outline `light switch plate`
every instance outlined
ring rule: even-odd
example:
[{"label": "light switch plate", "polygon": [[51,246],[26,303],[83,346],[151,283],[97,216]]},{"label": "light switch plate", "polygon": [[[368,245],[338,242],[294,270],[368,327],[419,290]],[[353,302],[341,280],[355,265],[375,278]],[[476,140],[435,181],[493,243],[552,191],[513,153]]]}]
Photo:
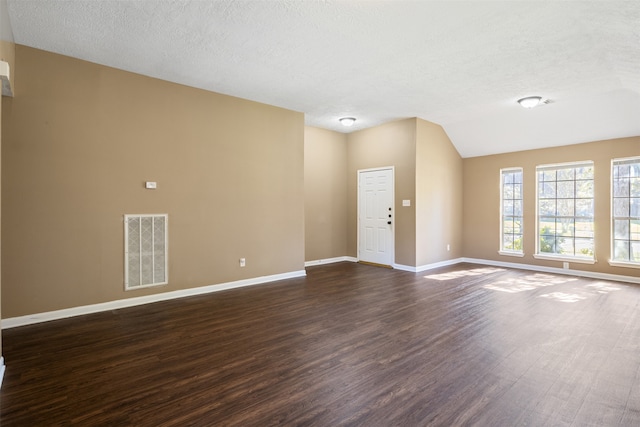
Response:
[{"label": "light switch plate", "polygon": [[411,201],[409,200],[402,200],[402,206],[406,207],[407,206],[411,206]]},{"label": "light switch plate", "polygon": [[146,182],[145,183],[145,188],[148,189],[155,189],[157,188],[157,184],[156,182],[152,182],[148,181]]}]

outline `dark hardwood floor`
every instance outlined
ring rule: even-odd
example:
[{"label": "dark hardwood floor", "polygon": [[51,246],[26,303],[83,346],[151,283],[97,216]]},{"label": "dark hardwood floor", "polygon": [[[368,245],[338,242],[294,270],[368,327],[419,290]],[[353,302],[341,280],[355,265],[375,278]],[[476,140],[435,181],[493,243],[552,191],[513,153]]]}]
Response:
[{"label": "dark hardwood floor", "polygon": [[349,263],[308,268],[307,277],[5,330],[3,334],[3,351],[7,368],[0,394],[0,421],[3,426],[107,425],[112,426],[411,426],[442,425],[517,426],[521,425],[614,426],[640,425],[640,287],[636,285],[465,264],[417,274]]}]

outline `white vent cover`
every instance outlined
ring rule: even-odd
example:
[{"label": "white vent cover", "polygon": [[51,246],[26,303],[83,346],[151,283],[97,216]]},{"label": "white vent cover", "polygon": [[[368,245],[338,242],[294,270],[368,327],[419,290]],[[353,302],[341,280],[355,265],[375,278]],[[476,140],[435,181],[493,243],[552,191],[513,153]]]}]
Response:
[{"label": "white vent cover", "polygon": [[125,241],[125,290],[135,289],[152,286],[168,284],[167,263],[167,258],[168,235],[167,231],[168,219],[168,214],[155,214],[153,215],[125,215],[124,221]]}]

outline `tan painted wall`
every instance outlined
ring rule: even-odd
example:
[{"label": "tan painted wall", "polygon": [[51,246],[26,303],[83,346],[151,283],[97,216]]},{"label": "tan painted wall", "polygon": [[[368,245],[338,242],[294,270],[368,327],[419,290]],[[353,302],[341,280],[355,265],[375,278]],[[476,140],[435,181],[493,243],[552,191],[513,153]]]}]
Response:
[{"label": "tan painted wall", "polygon": [[[462,182],[462,159],[441,126],[417,118],[416,156],[416,265],[420,266],[462,257],[462,197],[463,193]],[[446,249],[450,244],[450,251]]]},{"label": "tan painted wall", "polygon": [[[15,46],[13,42],[2,40],[0,40],[0,60],[4,61],[9,63],[10,71],[10,82],[12,89],[14,88],[15,60]],[[5,97],[0,97],[2,100],[0,103],[0,153],[1,153],[2,141],[2,106]],[[1,273],[1,244],[0,247],[0,318],[2,318],[1,301],[2,290]],[[0,355],[2,355],[2,338],[0,333]],[[2,8],[3,12],[6,12],[6,2],[2,2]],[[0,213],[1,211],[1,190],[0,192]],[[0,242],[1,240],[1,226],[0,228]],[[11,91],[15,94],[15,89]],[[0,179],[0,189],[1,187],[1,177]],[[1,154],[0,155],[0,165],[1,163]],[[1,166],[0,168],[0,177],[1,175]],[[0,224],[1,222],[1,213],[0,215]]]},{"label": "tan painted wall", "polygon": [[[5,101],[3,115],[2,179],[3,227],[2,314],[5,318],[150,294],[302,270],[304,266],[304,114],[149,78],[18,45],[16,49],[16,97]],[[123,288],[123,215],[129,213],[169,213],[169,284],[163,287],[125,292]],[[144,190],[143,183],[157,180],[158,190]],[[247,268],[239,268],[238,258],[247,257]]]},{"label": "tan painted wall", "polygon": [[389,166],[395,166],[395,262],[402,265],[415,266],[416,259],[415,212],[415,203],[408,207],[402,207],[402,199],[415,200],[416,146],[416,118],[388,123],[372,128],[354,132],[348,135],[348,174],[347,178],[348,200],[348,231],[347,250],[349,256],[357,257],[357,171],[362,169],[379,168]]},{"label": "tan painted wall", "polygon": [[314,261],[345,256],[347,252],[347,140],[346,134],[313,127],[305,127],[304,137],[305,157],[305,261]]},{"label": "tan painted wall", "polygon": [[[536,165],[590,160],[594,161],[595,173],[595,246],[597,263],[593,265],[573,263],[569,264],[571,269],[632,276],[640,275],[639,269],[612,267],[607,263],[610,256],[610,178],[611,159],[628,157],[640,155],[640,137],[629,138],[594,142],[568,146],[464,159],[464,181],[463,252],[466,257],[561,268],[563,263],[556,261],[537,260],[532,256],[535,250],[536,175],[535,171]],[[499,222],[500,168],[519,167],[524,168],[524,258],[498,255],[500,234]]]}]

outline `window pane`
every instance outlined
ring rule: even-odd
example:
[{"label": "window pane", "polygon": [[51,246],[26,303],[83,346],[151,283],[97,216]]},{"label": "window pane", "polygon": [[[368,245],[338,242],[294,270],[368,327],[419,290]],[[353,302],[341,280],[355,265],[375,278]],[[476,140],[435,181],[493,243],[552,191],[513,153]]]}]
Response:
[{"label": "window pane", "polygon": [[640,242],[631,242],[630,247],[630,249],[629,260],[635,262],[640,262]]},{"label": "window pane", "polygon": [[514,184],[513,189],[513,195],[514,199],[522,199],[522,184]]},{"label": "window pane", "polygon": [[575,223],[573,218],[558,218],[556,224],[556,235],[563,236],[574,236]]},{"label": "window pane", "polygon": [[627,179],[616,179],[613,183],[613,193],[614,197],[625,197],[629,196],[629,180]]},{"label": "window pane", "polygon": [[613,207],[614,217],[629,217],[629,199],[625,198],[616,198],[613,202]]},{"label": "window pane", "polygon": [[544,216],[555,216],[556,214],[556,201],[554,200],[541,200],[539,206],[539,215]]},{"label": "window pane", "polygon": [[640,241],[640,220],[631,220],[629,223],[629,235],[631,240]]},{"label": "window pane", "polygon": [[514,211],[513,205],[513,201],[509,200],[504,200],[503,203],[503,215],[508,216],[512,216]]},{"label": "window pane", "polygon": [[575,227],[575,236],[577,237],[590,238],[594,238],[594,224],[592,218],[584,219],[576,218]]},{"label": "window pane", "polygon": [[628,239],[629,237],[629,221],[625,219],[626,220],[615,220],[614,223],[614,238],[617,239]]},{"label": "window pane", "polygon": [[593,207],[593,199],[581,199],[576,201],[576,211],[575,213],[576,217],[593,217],[594,208]]},{"label": "window pane", "polygon": [[640,198],[630,198],[630,214],[629,216],[633,218],[640,218]]},{"label": "window pane", "polygon": [[575,181],[559,181],[557,184],[557,198],[574,198]]},{"label": "window pane", "polygon": [[503,188],[503,198],[506,199],[513,199],[514,197],[513,184],[505,184]]},{"label": "window pane", "polygon": [[616,240],[614,243],[614,260],[628,260],[629,258],[629,245],[628,241],[624,240],[625,241],[620,241]]},{"label": "window pane", "polygon": [[592,198],[594,194],[593,184],[594,186],[593,179],[588,181],[576,181],[576,198]]},{"label": "window pane", "polygon": [[539,180],[546,181],[555,181],[556,179],[556,171],[544,171],[539,174]]},{"label": "window pane", "polygon": [[515,220],[514,220],[513,225],[513,232],[517,234],[522,234],[522,226],[521,221]]},{"label": "window pane", "polygon": [[512,173],[513,181],[515,183],[520,183],[520,185],[523,181],[522,180],[522,173],[523,172],[520,171]]},{"label": "window pane", "polygon": [[556,239],[557,249],[556,253],[569,255],[572,256],[575,254],[574,245],[574,240],[571,238],[567,238],[559,237]]},{"label": "window pane", "polygon": [[555,251],[555,237],[541,236],[540,239],[539,247],[539,251],[542,253],[554,253]]},{"label": "window pane", "polygon": [[512,184],[513,182],[513,174],[511,173],[503,173],[503,184]]},{"label": "window pane", "polygon": [[594,257],[594,246],[593,239],[585,239],[575,238],[575,253],[577,256],[581,256]]},{"label": "window pane", "polygon": [[504,234],[503,239],[502,245],[503,249],[513,249],[513,236],[509,234],[509,235]]},{"label": "window pane", "polygon": [[513,202],[514,214],[516,216],[520,216],[520,218],[523,214],[522,204],[522,200],[517,200]]},{"label": "window pane", "polygon": [[556,183],[554,182],[544,182],[546,183],[541,183],[539,186],[539,197],[544,199],[555,198],[556,196]]},{"label": "window pane", "polygon": [[629,195],[632,197],[640,197],[640,178],[631,178],[630,181]]},{"label": "window pane", "polygon": [[560,216],[574,216],[574,207],[575,201],[572,199],[562,199],[557,201],[557,214]]},{"label": "window pane", "polygon": [[542,217],[541,219],[540,217],[539,225],[540,235],[555,235],[555,217]]},{"label": "window pane", "polygon": [[583,166],[585,167],[580,167],[576,169],[576,173],[575,178],[577,180],[593,180],[594,177],[593,172],[593,166]]},{"label": "window pane", "polygon": [[504,219],[503,224],[503,233],[506,234],[512,234],[514,229],[514,222],[512,218],[508,217]]},{"label": "window pane", "polygon": [[558,169],[557,172],[557,180],[560,181],[568,181],[566,180],[573,181],[575,178],[575,169],[573,168],[568,168],[566,169]]},{"label": "window pane", "polygon": [[618,166],[617,165],[617,169],[618,173],[617,172],[618,177],[629,177],[630,175],[630,171],[631,169],[629,164],[622,164]]}]

